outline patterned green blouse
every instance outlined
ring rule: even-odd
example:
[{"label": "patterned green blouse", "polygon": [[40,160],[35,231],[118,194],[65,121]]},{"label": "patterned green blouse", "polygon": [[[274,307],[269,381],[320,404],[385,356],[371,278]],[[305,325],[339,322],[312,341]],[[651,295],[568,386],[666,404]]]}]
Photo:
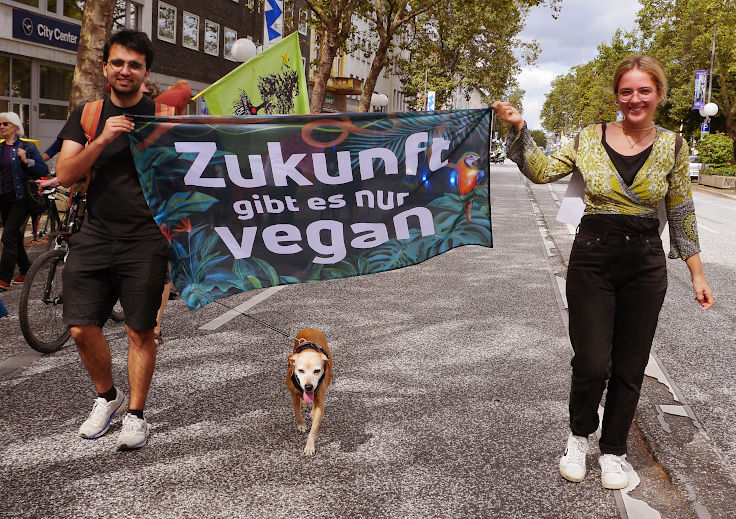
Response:
[{"label": "patterned green blouse", "polygon": [[688,165],[689,149],[684,141],[677,157],[674,157],[676,134],[661,127],[656,128],[657,134],[649,158],[637,173],[631,186],[627,186],[612,163],[596,131],[596,125],[588,126],[581,131],[576,152],[573,138],[558,151],[548,157],[538,148],[525,125],[517,136],[512,127],[508,140],[507,154],[519,167],[522,173],[533,182],[538,184],[552,182],[571,174],[575,168],[579,169],[585,181],[585,214],[618,214],[657,219],[658,202],[664,200],[670,229],[671,257],[687,258],[700,251]]}]

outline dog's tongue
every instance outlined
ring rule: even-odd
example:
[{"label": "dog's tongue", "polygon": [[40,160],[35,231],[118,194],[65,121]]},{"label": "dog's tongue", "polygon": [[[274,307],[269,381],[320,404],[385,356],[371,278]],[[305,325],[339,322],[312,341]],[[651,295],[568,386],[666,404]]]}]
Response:
[{"label": "dog's tongue", "polygon": [[314,399],[314,391],[304,391],[303,394],[303,398],[306,403],[312,403]]}]

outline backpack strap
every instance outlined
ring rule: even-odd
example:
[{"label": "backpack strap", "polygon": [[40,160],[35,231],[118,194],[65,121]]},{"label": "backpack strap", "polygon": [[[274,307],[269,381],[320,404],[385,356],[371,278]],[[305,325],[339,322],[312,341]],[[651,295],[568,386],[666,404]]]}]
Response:
[{"label": "backpack strap", "polygon": [[575,135],[574,140],[574,148],[575,152],[577,152],[579,147],[580,134],[579,132]]},{"label": "backpack strap", "polygon": [[89,143],[95,138],[101,115],[104,101],[104,99],[100,99],[86,103],[83,108],[81,118],[81,125]]},{"label": "backpack strap", "polygon": [[[100,120],[103,107],[104,99],[100,99],[88,102],[83,107],[80,122],[86,138],[87,138],[87,146],[96,136],[97,129]],[[69,202],[71,205],[72,196],[77,189],[81,189],[82,194],[86,194],[88,189],[91,178],[91,171],[87,171],[84,180],[81,180],[72,186],[70,190]]]},{"label": "backpack strap", "polygon": [[683,144],[683,137],[677,133],[675,143],[675,159],[676,159],[678,155]]}]

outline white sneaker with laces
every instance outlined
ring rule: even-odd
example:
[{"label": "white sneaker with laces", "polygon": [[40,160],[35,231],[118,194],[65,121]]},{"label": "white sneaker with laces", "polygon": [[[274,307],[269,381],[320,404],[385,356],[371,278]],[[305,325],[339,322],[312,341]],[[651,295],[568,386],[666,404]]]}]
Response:
[{"label": "white sneaker with laces", "polygon": [[629,477],[625,472],[623,466],[625,455],[619,456],[611,454],[604,454],[599,457],[599,463],[601,467],[601,478],[602,486],[607,489],[622,489],[627,487],[629,483]]},{"label": "white sneaker with laces", "polygon": [[585,476],[586,470],[586,456],[588,448],[588,443],[587,438],[581,436],[577,436],[570,433],[567,442],[565,453],[560,459],[559,466],[561,475],[570,482],[582,482]]},{"label": "white sneaker with laces", "polygon": [[88,439],[94,439],[103,435],[108,429],[114,418],[124,413],[127,407],[127,398],[118,388],[115,400],[109,402],[104,398],[100,397],[96,399],[92,409],[86,421],[80,426],[79,433],[81,437]]},{"label": "white sneaker with laces", "polygon": [[149,432],[149,428],[145,419],[141,419],[129,413],[124,417],[122,429],[118,437],[116,446],[118,450],[131,450],[138,449],[146,445]]}]

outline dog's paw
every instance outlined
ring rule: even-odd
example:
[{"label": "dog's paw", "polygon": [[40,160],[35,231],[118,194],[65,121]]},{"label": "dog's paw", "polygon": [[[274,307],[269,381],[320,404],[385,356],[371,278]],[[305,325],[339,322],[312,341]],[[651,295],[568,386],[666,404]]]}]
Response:
[{"label": "dog's paw", "polygon": [[307,431],[307,427],[306,423],[300,423],[302,424],[297,424],[297,429],[300,433],[304,433]]},{"label": "dog's paw", "polygon": [[315,453],[315,448],[314,444],[308,441],[303,451],[304,456],[313,456]]}]

